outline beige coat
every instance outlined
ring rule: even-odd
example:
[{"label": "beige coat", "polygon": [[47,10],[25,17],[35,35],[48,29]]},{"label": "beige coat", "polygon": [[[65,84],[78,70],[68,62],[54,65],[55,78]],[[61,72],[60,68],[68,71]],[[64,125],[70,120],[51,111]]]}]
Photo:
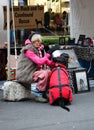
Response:
[{"label": "beige coat", "polygon": [[33,62],[31,61],[33,60],[31,60],[25,56],[25,51],[28,50],[33,50],[31,51],[35,52],[35,54],[39,56],[39,53],[37,49],[31,44],[24,46],[21,51],[21,53],[18,60],[17,67],[16,76],[16,80],[24,85],[24,86],[29,87],[30,87],[30,86],[32,82],[32,76],[34,72],[38,70],[38,65]]}]

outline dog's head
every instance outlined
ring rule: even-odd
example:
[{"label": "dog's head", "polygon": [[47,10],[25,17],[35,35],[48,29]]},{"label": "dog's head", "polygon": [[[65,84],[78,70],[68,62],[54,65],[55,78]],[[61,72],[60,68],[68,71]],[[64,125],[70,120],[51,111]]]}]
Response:
[{"label": "dog's head", "polygon": [[67,68],[68,67],[68,63],[70,60],[70,58],[68,54],[66,53],[62,53],[61,55],[57,57],[53,57],[53,61],[56,63],[64,64]]}]

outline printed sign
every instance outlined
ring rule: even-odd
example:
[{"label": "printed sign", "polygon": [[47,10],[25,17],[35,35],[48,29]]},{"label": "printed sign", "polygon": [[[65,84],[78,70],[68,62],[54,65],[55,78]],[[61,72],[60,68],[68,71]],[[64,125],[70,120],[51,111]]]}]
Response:
[{"label": "printed sign", "polygon": [[[13,7],[14,21],[15,28],[16,30],[19,29],[26,29],[39,28],[43,26],[44,24],[44,6],[39,6],[39,5],[37,6],[15,6]],[[7,28],[7,7],[5,6],[3,7],[4,17],[4,30],[8,29]],[[12,13],[12,9],[10,6],[10,29],[13,29],[13,20]]]}]

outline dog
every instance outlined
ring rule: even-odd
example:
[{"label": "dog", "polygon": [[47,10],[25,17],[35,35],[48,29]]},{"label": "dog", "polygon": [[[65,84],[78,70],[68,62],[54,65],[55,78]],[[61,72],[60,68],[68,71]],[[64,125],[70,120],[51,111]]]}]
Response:
[{"label": "dog", "polygon": [[38,29],[38,27],[39,23],[42,27],[43,23],[42,25],[42,20],[39,20],[35,19],[35,21]]},{"label": "dog", "polygon": [[67,70],[68,62],[70,59],[69,55],[65,53],[63,53],[58,57],[53,58],[53,60],[55,64],[53,68],[52,69],[49,79],[49,95],[48,93],[49,103],[52,105],[58,105],[63,108],[67,110],[67,111],[71,111],[70,110],[67,106],[66,108],[66,105],[71,104],[71,103],[73,99],[72,90],[70,86],[69,77]]}]

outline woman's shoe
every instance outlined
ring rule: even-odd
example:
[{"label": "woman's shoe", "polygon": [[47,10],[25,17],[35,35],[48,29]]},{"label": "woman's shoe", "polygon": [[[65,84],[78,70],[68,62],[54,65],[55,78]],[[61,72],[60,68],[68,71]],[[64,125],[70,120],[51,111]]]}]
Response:
[{"label": "woman's shoe", "polygon": [[43,96],[36,96],[35,99],[35,101],[45,103],[49,102],[48,101],[47,99],[42,97]]}]

